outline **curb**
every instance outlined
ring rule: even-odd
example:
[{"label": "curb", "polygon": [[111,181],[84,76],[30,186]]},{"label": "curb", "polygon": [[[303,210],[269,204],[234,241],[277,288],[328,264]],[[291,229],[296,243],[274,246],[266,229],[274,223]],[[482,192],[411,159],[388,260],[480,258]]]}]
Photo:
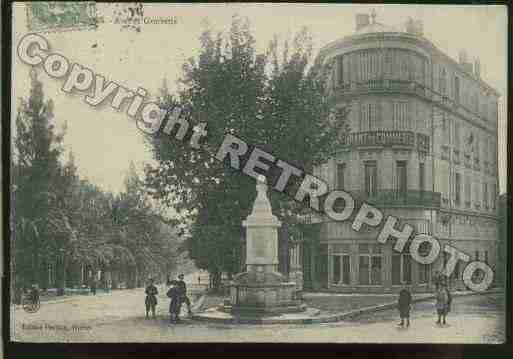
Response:
[{"label": "curb", "polygon": [[[311,324],[330,323],[337,322],[356,317],[360,315],[372,313],[396,308],[398,303],[394,302],[368,307],[361,308],[354,310],[337,314],[327,315],[311,318],[283,319],[275,318],[271,319],[261,318],[240,318],[236,317],[228,318],[208,318],[194,314],[191,318],[200,321],[206,321],[227,324]],[[502,293],[503,291],[498,289],[482,292],[457,292],[451,295],[454,297],[462,297],[476,295],[485,295],[498,293]],[[416,303],[435,299],[435,295],[429,295],[429,296],[413,299],[412,298],[412,303]]]}]

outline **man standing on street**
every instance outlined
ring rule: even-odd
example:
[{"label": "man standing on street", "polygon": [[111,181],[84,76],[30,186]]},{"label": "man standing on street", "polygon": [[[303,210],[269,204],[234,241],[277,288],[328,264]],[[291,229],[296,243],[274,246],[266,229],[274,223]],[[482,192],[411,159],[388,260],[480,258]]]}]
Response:
[{"label": "man standing on street", "polygon": [[155,318],[156,314],[157,297],[158,291],[155,285],[154,286],[154,281],[152,277],[149,281],[149,285],[147,286],[145,290],[146,296],[145,302],[146,310],[146,318],[150,317],[149,316],[149,312],[151,311],[152,313],[152,317]]},{"label": "man standing on street", "polygon": [[190,299],[187,296],[187,291],[186,284],[184,281],[184,274],[180,274],[178,277],[178,281],[177,283],[180,293],[181,303],[186,303],[188,310],[188,315],[192,315]]}]

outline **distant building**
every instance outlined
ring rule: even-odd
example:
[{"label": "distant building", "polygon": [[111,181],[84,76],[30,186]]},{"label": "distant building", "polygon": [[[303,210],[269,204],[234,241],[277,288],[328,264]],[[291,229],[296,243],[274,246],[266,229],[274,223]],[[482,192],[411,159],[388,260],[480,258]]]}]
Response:
[{"label": "distant building", "polygon": [[[359,14],[356,19],[356,29],[354,34],[328,44],[319,53],[323,63],[331,69],[330,87],[338,106],[351,108],[348,118],[350,131],[339,151],[314,173],[328,182],[330,189],[343,189],[414,226],[417,232],[432,234],[443,244],[449,243],[475,259],[485,261],[495,268],[497,252],[497,216],[496,199],[498,187],[497,143],[498,92],[482,80],[479,59],[470,64],[464,51],[457,62],[434,46],[422,33],[422,23],[409,19],[403,31],[375,22],[375,15]],[[409,283],[415,291],[432,290],[432,273],[441,267],[448,258],[443,256],[432,265],[420,265],[412,260],[407,249],[402,254],[392,251],[392,244],[381,245],[376,241],[378,230],[354,232],[349,222],[325,222],[311,223],[305,234],[300,256],[305,289],[347,292],[392,292]],[[464,266],[459,264],[451,281],[452,287],[463,288],[461,277]]]}]

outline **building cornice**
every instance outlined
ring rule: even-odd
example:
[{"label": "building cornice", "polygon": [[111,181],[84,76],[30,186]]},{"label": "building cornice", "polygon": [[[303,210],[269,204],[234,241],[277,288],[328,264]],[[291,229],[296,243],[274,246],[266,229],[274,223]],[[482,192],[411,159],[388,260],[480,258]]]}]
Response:
[{"label": "building cornice", "polygon": [[466,76],[470,80],[475,82],[482,86],[486,90],[490,92],[498,98],[502,95],[497,90],[480,78],[465,70],[459,63],[436,47],[431,41],[424,37],[423,37],[402,32],[381,32],[377,33],[372,33],[352,35],[347,36],[329,43],[320,49],[319,56],[321,58],[328,56],[331,51],[357,43],[375,40],[391,39],[409,42],[422,47],[423,49],[428,51],[431,55],[440,57],[451,65],[460,73]]}]

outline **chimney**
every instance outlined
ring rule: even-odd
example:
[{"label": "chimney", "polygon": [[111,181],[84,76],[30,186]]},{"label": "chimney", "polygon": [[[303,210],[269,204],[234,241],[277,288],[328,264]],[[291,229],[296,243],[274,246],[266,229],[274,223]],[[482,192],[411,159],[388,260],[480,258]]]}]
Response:
[{"label": "chimney", "polygon": [[369,17],[369,15],[367,14],[356,14],[356,31],[357,31],[366,26],[370,24]]},{"label": "chimney", "polygon": [[423,36],[423,22],[420,20],[414,20],[413,25],[414,23],[415,34],[419,36]]},{"label": "chimney", "polygon": [[476,58],[474,62],[474,72],[476,77],[480,78],[480,62],[479,58]]},{"label": "chimney", "polygon": [[412,35],[415,31],[414,24],[414,22],[411,17],[409,17],[405,24],[405,31],[408,33],[412,33]]}]

